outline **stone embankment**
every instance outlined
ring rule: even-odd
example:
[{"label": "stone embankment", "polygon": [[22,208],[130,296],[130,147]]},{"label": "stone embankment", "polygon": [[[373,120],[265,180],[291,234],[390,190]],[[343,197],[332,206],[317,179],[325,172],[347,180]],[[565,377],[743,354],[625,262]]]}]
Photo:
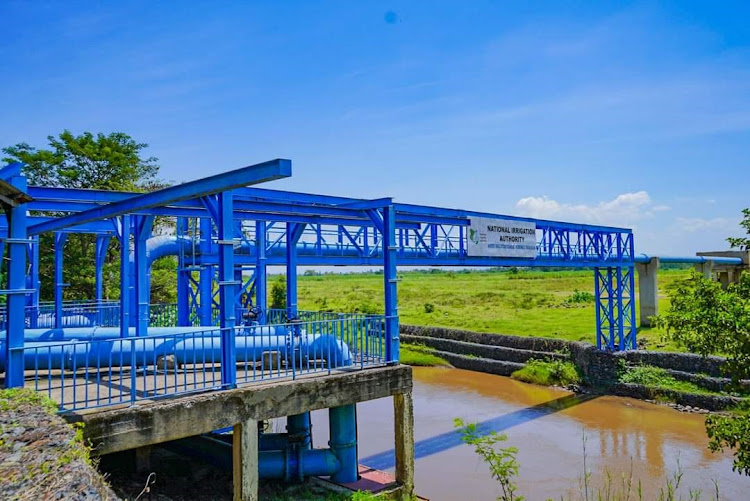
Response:
[{"label": "stone embankment", "polygon": [[401,325],[401,340],[406,343],[423,345],[435,350],[434,354],[446,360],[457,368],[506,376],[523,367],[529,359],[545,360],[556,359],[572,361],[578,368],[588,389],[647,400],[669,401],[682,410],[697,411],[701,409],[715,411],[728,409],[736,405],[741,399],[733,396],[704,393],[691,393],[630,383],[619,382],[618,376],[625,368],[643,365],[661,368],[677,380],[688,381],[708,391],[715,392],[726,391],[731,381],[724,377],[721,369],[724,359],[719,357],[703,357],[693,354],[644,351],[604,352],[589,343],[546,338],[514,336],[486,333],[480,333],[448,328]]},{"label": "stone embankment", "polygon": [[31,390],[13,389],[0,391],[0,499],[17,501],[58,500],[89,501],[103,500],[114,501],[119,500],[90,461],[88,449],[84,446],[81,432],[55,414],[56,408],[55,404]]}]

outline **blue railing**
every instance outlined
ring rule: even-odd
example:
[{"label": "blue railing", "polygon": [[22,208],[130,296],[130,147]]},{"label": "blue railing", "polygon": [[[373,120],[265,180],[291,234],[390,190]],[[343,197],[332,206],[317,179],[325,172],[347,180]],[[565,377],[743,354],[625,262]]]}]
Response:
[{"label": "blue railing", "polygon": [[27,343],[24,349],[26,371],[26,386],[44,393],[58,403],[61,412],[119,404],[128,404],[142,400],[222,388],[222,367],[229,367],[239,384],[250,384],[271,379],[292,378],[310,374],[328,374],[335,370],[361,369],[386,364],[384,316],[340,315],[335,318],[260,326],[234,328],[235,364],[222,360],[222,337],[218,328],[139,337],[79,341]]},{"label": "blue railing", "polygon": [[[61,327],[87,327],[91,326],[110,327],[118,327],[120,323],[120,305],[118,301],[88,302],[63,302]],[[56,315],[54,303],[40,303],[40,306],[26,306],[25,311],[25,324],[27,328],[54,328],[56,324]],[[149,325],[156,327],[177,326],[177,303],[163,303],[161,304],[152,304],[149,311],[150,321]],[[0,308],[0,331],[6,328],[7,315],[4,308]],[[196,318],[192,325],[200,325]]]}]

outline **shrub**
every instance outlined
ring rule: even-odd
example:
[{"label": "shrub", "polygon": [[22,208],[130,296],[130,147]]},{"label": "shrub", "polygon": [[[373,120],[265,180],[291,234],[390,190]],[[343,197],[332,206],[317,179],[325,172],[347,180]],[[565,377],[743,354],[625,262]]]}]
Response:
[{"label": "shrub", "polygon": [[274,280],[271,289],[271,300],[270,309],[286,309],[286,281],[285,276],[281,275]]},{"label": "shrub", "polygon": [[424,306],[424,312],[429,314],[430,313],[434,312],[435,308],[435,306],[431,303],[425,303]]},{"label": "shrub", "polygon": [[572,362],[554,359],[546,360],[530,359],[523,368],[514,372],[511,377],[517,380],[529,383],[544,385],[567,386],[580,383],[581,377],[577,368]]}]

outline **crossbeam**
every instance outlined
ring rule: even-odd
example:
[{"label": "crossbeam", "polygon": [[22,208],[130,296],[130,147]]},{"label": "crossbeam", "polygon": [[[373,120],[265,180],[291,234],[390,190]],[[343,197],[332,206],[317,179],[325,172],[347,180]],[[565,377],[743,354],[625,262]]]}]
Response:
[{"label": "crossbeam", "polygon": [[62,217],[55,220],[35,225],[29,228],[29,234],[37,234],[61,229],[70,226],[118,216],[158,207],[172,203],[206,196],[253,184],[257,184],[291,176],[291,160],[276,159],[270,161],[219,174],[205,178],[166,188],[153,192],[139,195],[100,207]]}]

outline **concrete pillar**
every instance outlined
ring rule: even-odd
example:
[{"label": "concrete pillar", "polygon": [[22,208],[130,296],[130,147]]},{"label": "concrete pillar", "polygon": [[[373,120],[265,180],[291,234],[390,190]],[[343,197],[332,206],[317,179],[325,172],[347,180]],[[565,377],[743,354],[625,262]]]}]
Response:
[{"label": "concrete pillar", "polygon": [[659,257],[652,257],[648,263],[636,263],[636,269],[638,273],[639,285],[639,316],[640,326],[645,327],[652,327],[652,322],[650,317],[658,315],[658,279]]},{"label": "concrete pillar", "polygon": [[694,265],[694,269],[699,273],[703,275],[704,278],[708,279],[712,278],[713,267],[713,263],[710,261],[703,263]]},{"label": "concrete pillar", "polygon": [[259,448],[258,441],[258,420],[249,419],[236,425],[233,430],[233,467],[234,501],[258,501],[259,472],[258,467]]},{"label": "concrete pillar", "polygon": [[134,449],[135,463],[135,469],[137,473],[145,473],[151,471],[151,454],[152,448],[149,444],[149,446],[144,446]]},{"label": "concrete pillar", "polygon": [[411,393],[394,394],[395,446],[396,465],[395,472],[396,479],[403,487],[400,499],[405,500],[412,500],[414,488],[414,462],[415,458],[414,445],[414,425],[413,398]]},{"label": "concrete pillar", "polygon": [[728,286],[732,281],[732,271],[730,270],[724,270],[717,273],[718,277],[718,281],[720,282],[723,289],[726,289]]}]

